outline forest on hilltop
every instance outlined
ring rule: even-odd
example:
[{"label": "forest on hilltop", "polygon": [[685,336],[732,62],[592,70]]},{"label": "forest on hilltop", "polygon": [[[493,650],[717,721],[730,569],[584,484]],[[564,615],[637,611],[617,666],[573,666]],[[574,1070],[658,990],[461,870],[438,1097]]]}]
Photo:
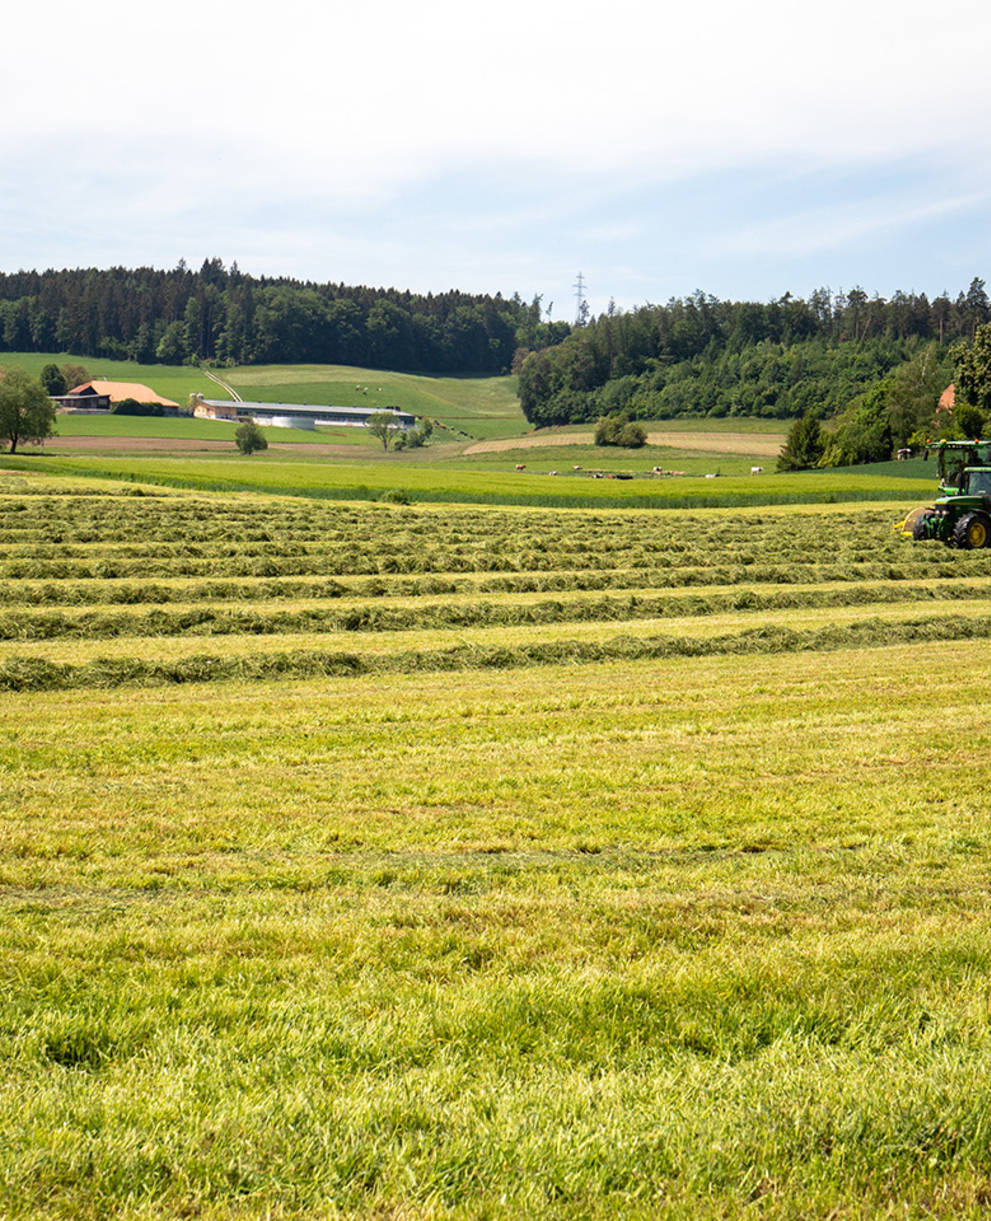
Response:
[{"label": "forest on hilltop", "polygon": [[498,374],[509,371],[517,348],[538,349],[561,341],[572,329],[567,324],[542,322],[539,296],[527,305],[519,296],[474,295],[456,291],[423,295],[397,290],[252,277],[214,257],[193,272],[181,261],[175,269],[127,268],[0,272],[0,351],[69,352],[89,356],[171,364],[211,362],[221,366],[273,363],[340,364],[434,373]]},{"label": "forest on hilltop", "polygon": [[[251,277],[213,257],[194,272],[181,262],[171,270],[111,268],[0,273],[0,351],[56,352],[175,365],[338,364],[429,373],[489,375],[518,371],[520,404],[529,423],[541,427],[616,418],[618,428],[637,420],[732,416],[823,421],[822,433],[806,422],[800,463],[840,465],[886,457],[936,424],[941,430],[982,427],[991,416],[991,400],[977,390],[985,373],[961,379],[961,351],[977,351],[974,339],[991,320],[991,306],[981,278],[955,296],[896,292],[889,300],[857,288],[837,294],[821,287],[804,299],[787,294],[771,302],[724,301],[704,293],[625,311],[611,308],[596,319],[551,323],[542,318],[541,300],[450,292],[422,295],[396,289]],[[936,402],[953,379],[965,393],[952,418],[935,420]]]},{"label": "forest on hilltop", "polygon": [[896,292],[889,301],[857,289],[837,294],[819,288],[806,300],[787,295],[768,303],[722,301],[704,293],[626,312],[611,311],[575,330],[556,347],[529,353],[520,365],[519,393],[523,412],[533,425],[544,426],[593,421],[604,415],[624,413],[631,419],[665,419],[684,415],[792,418],[810,413],[824,420],[848,408],[854,400],[910,361],[925,370],[927,397],[943,377],[941,389],[953,375],[950,344],[972,340],[977,328],[991,319],[991,306],[982,280],[976,279],[953,299],[945,293],[930,301],[925,294]]}]

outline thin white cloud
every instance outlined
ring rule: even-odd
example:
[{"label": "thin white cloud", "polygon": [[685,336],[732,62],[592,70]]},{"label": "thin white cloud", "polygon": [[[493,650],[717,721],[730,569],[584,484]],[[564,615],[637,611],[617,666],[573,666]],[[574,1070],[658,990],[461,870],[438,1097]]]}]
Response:
[{"label": "thin white cloud", "polygon": [[972,211],[991,203],[991,192],[974,192],[923,203],[909,203],[894,199],[880,199],[828,208],[815,208],[721,235],[711,244],[710,253],[715,255],[770,254],[806,255],[843,247],[881,233],[891,236],[893,232],[919,225],[945,215]]},{"label": "thin white cloud", "polygon": [[199,145],[232,150],[224,179],[236,190],[315,190],[345,199],[471,163],[531,160],[552,170],[679,176],[711,165],[785,155],[809,160],[860,159],[986,139],[985,122],[991,91],[985,60],[991,40],[991,13],[967,0],[949,0],[935,17],[928,0],[837,0],[828,11],[804,8],[788,0],[717,0],[706,6],[659,6],[651,0],[615,0],[609,8],[579,0],[566,12],[517,0],[485,8],[448,0],[319,6],[288,0],[258,16],[219,0],[177,0],[166,8],[103,0],[88,6],[57,0],[47,6],[18,6],[9,19],[8,45],[45,47],[54,28],[61,46],[73,48],[72,63],[39,77],[37,57],[10,56],[0,88],[6,114],[16,100],[19,120],[0,131],[0,148],[8,151],[70,134],[102,164],[119,164],[118,149],[137,143],[174,176],[172,189],[181,190]]}]

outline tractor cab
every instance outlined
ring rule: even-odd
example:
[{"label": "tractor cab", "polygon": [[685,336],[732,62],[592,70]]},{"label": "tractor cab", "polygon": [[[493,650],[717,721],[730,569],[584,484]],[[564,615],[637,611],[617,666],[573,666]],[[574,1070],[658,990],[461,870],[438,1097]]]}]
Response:
[{"label": "tractor cab", "polygon": [[940,441],[927,444],[923,452],[923,458],[927,461],[931,453],[936,456],[939,481],[938,494],[942,497],[957,495],[962,492],[963,477],[968,468],[979,467],[991,467],[991,441],[974,439],[961,441]]},{"label": "tractor cab", "polygon": [[983,497],[985,501],[991,501],[991,466],[981,468],[966,468],[964,472],[960,487],[960,495],[972,497],[978,496]]}]

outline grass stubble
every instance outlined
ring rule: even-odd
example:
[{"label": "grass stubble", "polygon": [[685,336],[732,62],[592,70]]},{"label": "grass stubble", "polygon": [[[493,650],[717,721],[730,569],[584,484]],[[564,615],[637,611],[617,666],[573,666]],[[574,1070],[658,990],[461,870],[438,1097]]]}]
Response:
[{"label": "grass stubble", "polygon": [[[12,1217],[984,1216],[991,1200],[987,771],[991,653],[982,639],[891,640],[873,603],[857,604],[857,565],[915,563],[919,597],[885,607],[899,618],[982,617],[983,557],[956,555],[957,577],[942,577],[949,553],[930,547],[895,551],[874,510],[837,515],[800,561],[784,557],[799,521],[749,518],[753,558],[742,564],[730,530],[695,565],[737,573],[764,564],[849,564],[850,614],[880,624],[879,634],[829,647],[609,659],[378,673],[0,692],[0,903],[2,907],[0,1214]],[[39,660],[124,642],[133,656],[159,657],[173,637],[35,640]],[[90,498],[59,500],[62,546],[79,546]],[[128,583],[70,576],[6,581],[37,588],[125,589]],[[754,632],[770,612],[760,600],[727,613],[722,635]],[[947,609],[924,592],[937,577],[971,592]],[[409,647],[409,630],[362,629],[352,636],[391,641],[383,657]],[[683,559],[652,525],[642,557]],[[564,539],[583,528],[563,517],[555,572],[569,571]],[[637,625],[623,618],[595,628],[608,643]],[[361,510],[394,530],[411,511]],[[169,497],[143,523],[167,534]],[[223,643],[250,656],[259,640],[233,633]],[[542,624],[507,629],[547,645]],[[827,626],[844,607],[810,606]],[[497,517],[476,524],[500,545]],[[435,623],[438,642],[465,629]],[[382,541],[371,523],[361,554]],[[143,503],[110,496],[114,512]],[[614,542],[633,526],[616,514]],[[216,499],[218,516],[241,503]]]}]

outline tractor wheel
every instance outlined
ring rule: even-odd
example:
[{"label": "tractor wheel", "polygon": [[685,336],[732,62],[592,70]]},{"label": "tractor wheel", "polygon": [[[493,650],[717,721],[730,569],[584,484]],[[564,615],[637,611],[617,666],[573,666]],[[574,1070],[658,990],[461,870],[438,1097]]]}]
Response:
[{"label": "tractor wheel", "polygon": [[991,520],[983,513],[964,514],[954,526],[952,533],[953,546],[963,549],[977,549],[986,548],[991,542]]},{"label": "tractor wheel", "polygon": [[919,514],[911,524],[912,534],[913,541],[920,541],[928,539],[930,536],[929,530],[930,514],[924,512]]}]

